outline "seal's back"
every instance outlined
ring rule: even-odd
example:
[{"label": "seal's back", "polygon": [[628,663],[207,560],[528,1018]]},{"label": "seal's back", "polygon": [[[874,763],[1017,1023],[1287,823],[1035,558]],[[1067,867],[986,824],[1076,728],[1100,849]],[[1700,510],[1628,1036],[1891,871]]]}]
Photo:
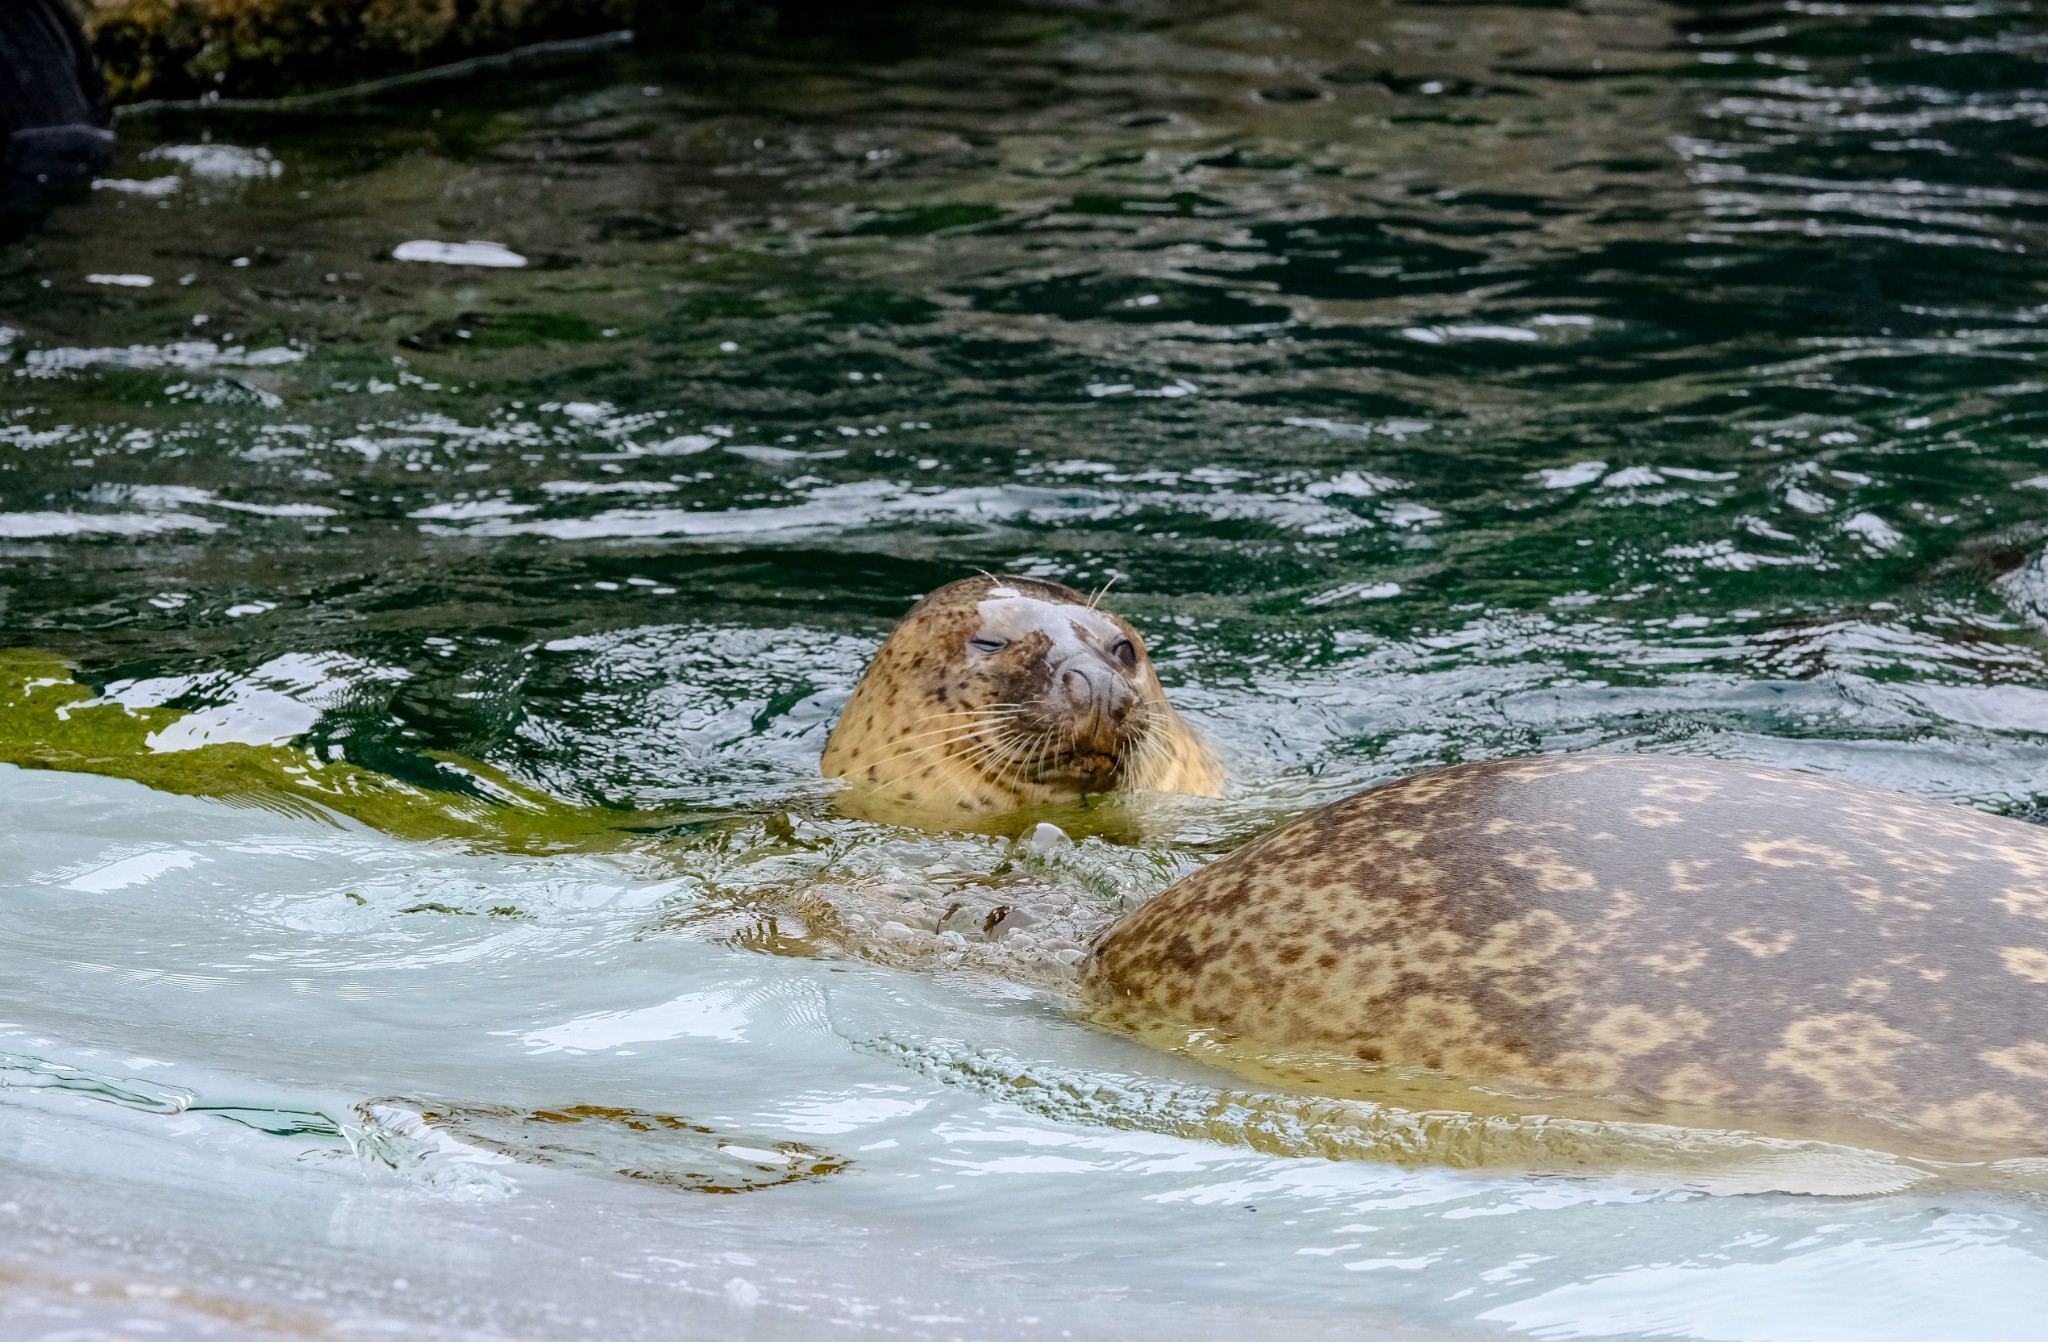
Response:
[{"label": "seal's back", "polygon": [[1572,1091],[1641,1097],[1726,1110],[1875,1116],[1964,1139],[2048,1149],[2048,832],[2025,823],[1792,771],[1692,758],[1574,755],[1464,765],[1386,785],[1318,810],[1179,882],[1117,926],[1098,948],[1088,973],[1109,1001],[1260,1044]]}]

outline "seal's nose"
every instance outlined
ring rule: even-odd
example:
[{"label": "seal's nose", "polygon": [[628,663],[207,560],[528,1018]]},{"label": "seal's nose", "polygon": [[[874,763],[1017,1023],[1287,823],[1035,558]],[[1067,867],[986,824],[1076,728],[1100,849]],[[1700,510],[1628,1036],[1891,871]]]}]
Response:
[{"label": "seal's nose", "polygon": [[1127,710],[1134,696],[1123,678],[1106,665],[1093,666],[1078,662],[1069,665],[1061,674],[1060,683],[1071,704],[1082,713],[1100,714],[1113,719],[1121,718]]}]

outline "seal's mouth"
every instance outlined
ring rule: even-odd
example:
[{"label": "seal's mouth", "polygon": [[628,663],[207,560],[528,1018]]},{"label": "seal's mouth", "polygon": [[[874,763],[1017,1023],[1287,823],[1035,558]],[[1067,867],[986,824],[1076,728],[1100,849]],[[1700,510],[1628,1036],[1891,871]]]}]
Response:
[{"label": "seal's mouth", "polygon": [[1122,768],[1121,755],[1092,751],[1069,754],[1041,772],[1035,781],[1048,785],[1064,785],[1082,792],[1105,792],[1113,789],[1119,781]]},{"label": "seal's mouth", "polygon": [[1009,755],[1010,775],[1022,782],[1083,793],[1108,792],[1120,785],[1136,746],[1145,732],[1146,715],[1141,705],[1133,704],[1125,711],[1113,714],[1101,712],[1078,716],[1069,708],[1046,707],[1030,715]]}]

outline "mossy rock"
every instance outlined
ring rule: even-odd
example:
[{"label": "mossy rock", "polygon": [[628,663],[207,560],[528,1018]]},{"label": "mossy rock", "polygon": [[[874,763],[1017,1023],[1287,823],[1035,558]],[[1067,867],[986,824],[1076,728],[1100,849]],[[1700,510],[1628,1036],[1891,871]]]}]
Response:
[{"label": "mossy rock", "polygon": [[837,0],[77,0],[115,102],[196,97],[265,98],[317,92],[540,44],[632,29],[643,46],[702,59],[749,52],[842,59],[894,58],[937,47],[986,20],[976,17],[984,7],[937,0],[886,0],[866,5],[846,5]]},{"label": "mossy rock", "polygon": [[85,19],[114,100],[188,97],[209,93],[245,98],[284,95],[405,72],[541,41],[592,35],[631,25],[635,0],[91,0]]},{"label": "mossy rock", "polygon": [[680,818],[575,805],[536,790],[487,765],[445,753],[431,756],[444,787],[421,786],[287,744],[210,743],[189,748],[159,750],[151,738],[188,715],[174,708],[129,706],[100,696],[76,680],[63,659],[33,650],[0,650],[0,763],[124,778],[164,792],[217,799],[331,821],[344,816],[401,839],[450,841],[485,851],[548,852],[619,849],[636,836],[659,830]]}]

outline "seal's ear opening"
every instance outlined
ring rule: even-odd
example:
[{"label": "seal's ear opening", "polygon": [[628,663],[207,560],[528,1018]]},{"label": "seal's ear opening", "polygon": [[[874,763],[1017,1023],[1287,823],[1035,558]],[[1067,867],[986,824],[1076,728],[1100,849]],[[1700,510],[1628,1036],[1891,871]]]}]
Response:
[{"label": "seal's ear opening", "polygon": [[67,0],[5,0],[0,3],[0,129],[7,136],[0,148],[0,246],[20,239],[67,194],[86,185],[111,162],[114,144],[111,116],[95,56]]}]

